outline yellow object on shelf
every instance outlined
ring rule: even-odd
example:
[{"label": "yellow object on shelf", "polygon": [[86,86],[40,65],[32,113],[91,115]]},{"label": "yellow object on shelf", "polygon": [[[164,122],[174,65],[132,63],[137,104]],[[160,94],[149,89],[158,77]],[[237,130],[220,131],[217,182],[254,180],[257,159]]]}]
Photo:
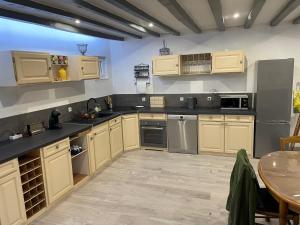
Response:
[{"label": "yellow object on shelf", "polygon": [[58,76],[59,80],[63,81],[68,80],[67,73],[66,69],[63,67],[61,67],[58,71]]},{"label": "yellow object on shelf", "polygon": [[296,91],[294,91],[293,107],[294,114],[295,113],[300,113],[300,91],[298,90]]}]

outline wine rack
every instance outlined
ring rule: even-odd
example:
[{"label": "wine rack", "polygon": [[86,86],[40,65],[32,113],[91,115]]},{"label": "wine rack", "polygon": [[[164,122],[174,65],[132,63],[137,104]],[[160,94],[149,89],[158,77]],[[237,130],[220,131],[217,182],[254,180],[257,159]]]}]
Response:
[{"label": "wine rack", "polygon": [[21,178],[25,206],[27,218],[28,219],[36,214],[46,207],[46,200],[44,184],[43,175],[42,165],[41,161],[40,152],[37,150],[31,152],[28,154],[19,158],[19,166]]}]

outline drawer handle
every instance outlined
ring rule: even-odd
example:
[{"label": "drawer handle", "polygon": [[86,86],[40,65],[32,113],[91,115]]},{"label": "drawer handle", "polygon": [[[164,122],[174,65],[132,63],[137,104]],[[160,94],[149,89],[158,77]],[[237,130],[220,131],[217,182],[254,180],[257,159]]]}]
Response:
[{"label": "drawer handle", "polygon": [[56,149],[59,149],[59,145],[56,145]]}]

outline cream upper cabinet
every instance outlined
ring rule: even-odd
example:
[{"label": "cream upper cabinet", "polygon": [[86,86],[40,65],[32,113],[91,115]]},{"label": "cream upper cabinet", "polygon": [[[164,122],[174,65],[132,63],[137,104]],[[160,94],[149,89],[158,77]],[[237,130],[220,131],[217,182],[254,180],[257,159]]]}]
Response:
[{"label": "cream upper cabinet", "polygon": [[104,123],[106,124],[101,125],[93,130],[94,137],[93,138],[94,148],[95,168],[98,169],[106,163],[110,161],[111,159],[110,149],[109,130],[108,123]]},{"label": "cream upper cabinet", "polygon": [[221,122],[199,121],[199,123],[198,130],[199,128],[198,137],[198,152],[200,153],[205,151],[206,152],[224,152],[224,122]]},{"label": "cream upper cabinet", "polygon": [[14,65],[17,84],[31,84],[48,82],[52,82],[53,79],[52,74],[50,58],[50,56],[48,53],[26,52],[12,52],[12,54]]},{"label": "cream upper cabinet", "polygon": [[167,55],[165,56],[160,56],[154,57],[152,63],[153,71],[153,75],[180,75],[180,56],[178,55]]},{"label": "cream upper cabinet", "polygon": [[122,116],[122,121],[123,139],[124,151],[128,150],[137,149],[140,147],[139,128],[139,124],[138,115],[136,114],[132,114],[130,115],[126,115]]},{"label": "cream upper cabinet", "polygon": [[235,73],[239,72],[241,73],[245,72],[245,63],[246,65],[245,59],[245,55],[243,51],[241,50],[237,50],[239,51],[231,51],[213,52],[212,55],[212,73]]},{"label": "cream upper cabinet", "polygon": [[95,56],[70,56],[68,60],[69,67],[68,67],[70,75],[71,80],[78,80],[95,79],[99,79],[100,77],[100,61],[99,57]]},{"label": "cream upper cabinet", "polygon": [[45,174],[48,194],[48,199],[50,204],[61,197],[73,188],[73,179],[72,168],[71,155],[68,147],[58,151],[58,152],[44,159]]},{"label": "cream upper cabinet", "polygon": [[[110,139],[111,153],[111,157],[114,158],[118,155],[123,151],[123,145],[122,130],[122,126],[121,122],[115,124],[111,126],[110,127]],[[114,119],[113,121],[115,121]]]},{"label": "cream upper cabinet", "polygon": [[20,177],[20,173],[19,172],[18,167],[10,167],[14,164],[18,165],[17,160],[13,160],[9,162],[0,165],[0,171],[3,172],[3,176],[0,175],[0,225],[20,225],[25,224],[26,220],[25,208],[23,195]]},{"label": "cream upper cabinet", "polygon": [[240,122],[226,122],[225,125],[225,152],[228,153],[236,153],[241,149],[245,149],[249,155],[252,155],[253,149],[253,129],[253,123],[249,123],[245,122],[244,123]]}]

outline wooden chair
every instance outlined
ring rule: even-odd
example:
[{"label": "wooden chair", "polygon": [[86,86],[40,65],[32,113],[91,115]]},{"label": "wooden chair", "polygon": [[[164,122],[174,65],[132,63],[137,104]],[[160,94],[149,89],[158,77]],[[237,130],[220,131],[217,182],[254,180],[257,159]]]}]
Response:
[{"label": "wooden chair", "polygon": [[300,143],[300,136],[289,136],[291,137],[281,138],[280,139],[280,150],[283,151],[293,151],[294,149],[295,142],[296,143]]}]

